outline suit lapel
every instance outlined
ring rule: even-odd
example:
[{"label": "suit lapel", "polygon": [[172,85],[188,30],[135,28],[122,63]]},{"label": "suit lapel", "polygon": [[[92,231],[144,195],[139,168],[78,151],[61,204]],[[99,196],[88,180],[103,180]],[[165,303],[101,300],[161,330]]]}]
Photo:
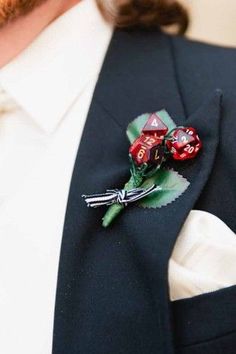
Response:
[{"label": "suit lapel", "polygon": [[62,243],[58,279],[54,328],[54,354],[64,353],[65,349],[72,354],[73,350],[71,336],[77,320],[74,311],[74,304],[80,284],[80,276],[87,249],[92,242],[100,242],[100,247],[112,247],[120,240],[127,243],[127,248],[147,282],[151,292],[156,320],[156,331],[160,331],[161,349],[165,354],[173,352],[168,295],[168,260],[180,229],[189,212],[193,207],[207,180],[213,165],[218,139],[219,106],[220,96],[218,92],[193,115],[189,119],[189,125],[195,126],[199,131],[204,144],[203,153],[195,162],[176,167],[191,182],[191,186],[185,194],[175,202],[167,207],[156,210],[145,210],[130,206],[110,229],[104,230],[101,226],[101,220],[105,209],[90,210],[86,206],[80,195],[98,192],[104,192],[107,188],[122,187],[129,177],[129,165],[127,157],[128,143],[125,133],[128,123],[140,114],[166,108],[179,125],[185,121],[183,105],[176,81],[172,55],[168,37],[159,33],[126,32],[116,31],[112,40],[97,84],[85,127],[76,160],[70,189]]},{"label": "suit lapel", "polygon": [[[134,251],[138,256],[138,262],[142,263],[151,286],[154,300],[160,312],[160,317],[162,333],[165,343],[163,343],[163,353],[172,353],[173,340],[172,336],[174,332],[172,326],[169,297],[168,278],[168,262],[170,257],[177,237],[183,224],[189,213],[193,209],[195,204],[208,180],[214,165],[214,160],[216,155],[219,138],[221,93],[216,90],[188,120],[182,122],[186,125],[195,127],[198,131],[203,142],[203,150],[200,156],[193,161],[182,164],[180,163],[170,163],[171,167],[180,172],[191,184],[185,193],[173,203],[161,209],[144,211],[138,208],[130,209],[126,212],[125,219],[128,237],[132,240]],[[129,227],[132,217],[143,221],[134,225],[131,231]]]}]

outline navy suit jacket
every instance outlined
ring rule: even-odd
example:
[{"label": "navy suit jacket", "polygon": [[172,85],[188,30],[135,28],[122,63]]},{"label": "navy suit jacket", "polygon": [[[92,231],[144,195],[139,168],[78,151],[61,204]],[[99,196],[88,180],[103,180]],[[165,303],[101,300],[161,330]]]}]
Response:
[{"label": "navy suit jacket", "polygon": [[[53,354],[207,354],[236,353],[236,286],[184,300],[170,302],[168,283],[168,262],[181,227],[191,209],[196,208],[210,212],[222,219],[232,230],[236,231],[236,181],[236,138],[236,51],[188,41],[182,38],[168,36],[159,31],[122,31],[116,30],[114,34],[96,87],[78,152],[71,184],[64,229],[61,251],[55,312]],[[101,227],[101,219],[104,213],[103,207],[93,210],[87,208],[81,195],[85,193],[104,192],[107,188],[122,187],[129,177],[129,162],[127,156],[129,145],[125,132],[129,122],[142,113],[158,111],[162,108],[166,109],[179,125],[183,124],[197,128],[204,146],[201,154],[194,161],[174,166],[192,183],[187,191],[175,202],[158,210],[148,210],[131,206],[108,230]]]}]

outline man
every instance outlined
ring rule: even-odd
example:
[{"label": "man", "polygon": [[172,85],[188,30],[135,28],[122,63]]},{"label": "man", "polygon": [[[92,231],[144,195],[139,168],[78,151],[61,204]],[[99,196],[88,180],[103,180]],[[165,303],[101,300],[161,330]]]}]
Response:
[{"label": "man", "polygon": [[[124,3],[112,17],[102,3],[103,16],[94,0],[69,1],[59,0],[31,1],[0,1],[0,84],[1,88],[0,153],[1,172],[0,177],[0,314],[0,353],[52,354],[158,353],[162,354],[181,353],[233,353],[236,343],[235,228],[235,158],[233,154],[235,142],[235,51],[207,46],[164,35],[159,29],[159,25],[176,24],[184,30],[187,20],[185,12],[175,3],[153,0],[150,8],[145,1],[138,3],[128,1]],[[110,228],[104,229],[101,225],[104,208],[88,209],[81,195],[104,192],[108,188],[122,187],[129,177],[128,144],[125,133],[128,123],[142,113],[157,111],[165,107],[177,124],[196,127],[203,143],[202,154],[191,163],[171,165],[189,180],[190,186],[184,194],[166,207],[148,210],[129,206]],[[115,24],[132,30],[114,30]]]}]

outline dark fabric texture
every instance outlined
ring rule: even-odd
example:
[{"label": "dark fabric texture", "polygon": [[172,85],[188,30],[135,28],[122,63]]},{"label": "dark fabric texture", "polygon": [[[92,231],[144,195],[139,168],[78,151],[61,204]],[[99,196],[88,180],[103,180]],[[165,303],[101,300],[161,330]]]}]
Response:
[{"label": "dark fabric texture", "polygon": [[[201,297],[172,304],[169,300],[168,273],[168,262],[179,232],[190,210],[197,207],[211,212],[218,216],[236,231],[235,216],[235,124],[235,79],[236,52],[186,41],[179,38],[166,36],[160,32],[116,31],[111,42],[95,91],[75,163],[68,202],[61,251],[55,312],[53,354],[116,354],[120,353],[161,354],[182,353],[186,354],[213,353],[233,352],[235,341],[236,317],[229,320],[230,313],[236,312],[234,303],[236,290],[233,286],[219,297],[218,292],[207,295],[204,302]],[[156,210],[145,210],[134,206],[127,208],[111,228],[103,229],[101,223],[105,208],[93,210],[87,208],[80,195],[103,192],[108,188],[122,187],[129,177],[128,144],[125,132],[128,123],[142,113],[157,111],[165,107],[178,124],[187,124],[197,127],[205,148],[196,160],[180,164],[170,163],[170,167],[177,169],[192,183],[182,197],[166,207]],[[199,327],[204,319],[209,323],[209,335]],[[189,320],[192,325],[188,335]],[[211,305],[210,314],[205,311]]]},{"label": "dark fabric texture", "polygon": [[219,87],[223,93],[222,117],[220,137],[220,143],[215,164],[205,190],[197,201],[196,208],[208,211],[219,217],[231,227],[236,233],[235,201],[236,203],[236,187],[235,183],[236,175],[236,145],[235,141],[236,121],[235,117],[236,97],[236,50],[204,45],[200,43],[188,42],[179,38],[175,38],[172,42],[174,50],[178,75],[178,80],[182,97],[185,105],[185,110],[187,115],[196,110],[199,105],[209,92]]},{"label": "dark fabric texture", "polygon": [[236,327],[235,323],[236,313],[236,286],[230,287],[209,293],[200,295],[192,298],[175,301],[172,305],[176,340],[178,349],[178,353],[231,353],[235,353],[236,343]]}]

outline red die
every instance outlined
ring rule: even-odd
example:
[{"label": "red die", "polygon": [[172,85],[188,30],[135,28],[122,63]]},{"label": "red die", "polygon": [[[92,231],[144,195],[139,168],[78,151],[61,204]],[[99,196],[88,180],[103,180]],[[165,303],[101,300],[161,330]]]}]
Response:
[{"label": "red die", "polygon": [[140,165],[144,163],[159,164],[163,161],[164,155],[164,149],[162,143],[162,139],[159,139],[151,135],[144,135],[144,134],[135,140],[135,141],[131,146],[129,150],[129,152],[133,159],[137,165]]},{"label": "red die", "polygon": [[194,158],[202,147],[202,144],[197,134],[195,129],[191,127],[187,127],[189,128],[179,128],[175,130],[172,136],[173,140],[167,140],[166,144],[174,159],[177,160],[184,160]]},{"label": "red die", "polygon": [[163,138],[167,133],[168,132],[168,128],[157,114],[153,113],[149,118],[147,122],[143,128],[142,131],[144,134],[148,134],[153,135],[157,137]]}]

